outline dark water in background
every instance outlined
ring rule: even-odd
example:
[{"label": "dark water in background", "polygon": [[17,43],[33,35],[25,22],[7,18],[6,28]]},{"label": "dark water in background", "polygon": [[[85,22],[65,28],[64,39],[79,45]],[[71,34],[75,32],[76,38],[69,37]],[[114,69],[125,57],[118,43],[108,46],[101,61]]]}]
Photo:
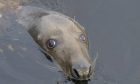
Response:
[{"label": "dark water in background", "polygon": [[[95,57],[95,56],[98,51],[98,58],[96,68],[96,74],[92,80],[87,84],[139,84],[140,82],[140,45],[139,46],[140,41],[139,37],[140,27],[140,1],[138,0],[65,0],[63,4],[63,12],[68,15],[77,19],[86,29],[88,33],[90,41],[91,56]],[[4,19],[6,18],[0,20],[0,84],[56,84],[57,80],[62,80],[61,74],[58,73],[54,70],[47,68],[46,64],[51,65],[42,53],[39,51],[37,46],[26,31],[19,25],[18,25],[13,21],[14,17],[7,17],[11,19]],[[69,81],[68,84],[72,84]],[[45,0],[39,0],[42,1],[47,1]],[[46,2],[42,4],[47,4]]]},{"label": "dark water in background", "polygon": [[139,84],[140,82],[140,43],[139,35],[140,29],[140,9],[139,11],[140,5],[139,6],[140,2],[139,0],[74,0],[67,0],[66,3],[68,10],[66,11],[70,11],[70,15],[75,16],[81,24],[83,24],[88,32],[90,41],[90,45],[92,52],[92,56],[97,50],[99,57],[97,63],[95,80],[93,80],[91,84]]}]

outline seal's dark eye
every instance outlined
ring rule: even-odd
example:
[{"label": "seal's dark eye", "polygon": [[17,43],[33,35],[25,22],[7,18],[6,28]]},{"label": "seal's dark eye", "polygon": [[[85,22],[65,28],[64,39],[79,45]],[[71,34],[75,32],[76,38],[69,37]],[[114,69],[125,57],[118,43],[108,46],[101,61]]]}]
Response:
[{"label": "seal's dark eye", "polygon": [[87,37],[83,34],[80,35],[80,40],[84,42],[87,40]]},{"label": "seal's dark eye", "polygon": [[55,47],[56,47],[56,40],[54,39],[49,39],[46,43],[47,48],[52,49]]}]

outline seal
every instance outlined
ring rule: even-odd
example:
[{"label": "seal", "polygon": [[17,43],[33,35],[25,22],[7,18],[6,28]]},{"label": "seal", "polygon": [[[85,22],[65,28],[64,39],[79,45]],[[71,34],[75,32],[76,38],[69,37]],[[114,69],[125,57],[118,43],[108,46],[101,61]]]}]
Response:
[{"label": "seal", "polygon": [[22,24],[27,30],[32,37],[36,42],[43,50],[49,57],[51,59],[56,62],[56,63],[58,66],[64,73],[68,78],[76,80],[87,80],[90,78],[94,71],[94,66],[95,66],[89,55],[89,44],[86,31],[85,31],[84,27],[79,24],[78,22],[71,18],[63,14],[53,11],[36,7],[28,6],[22,6],[17,9],[18,23]]}]

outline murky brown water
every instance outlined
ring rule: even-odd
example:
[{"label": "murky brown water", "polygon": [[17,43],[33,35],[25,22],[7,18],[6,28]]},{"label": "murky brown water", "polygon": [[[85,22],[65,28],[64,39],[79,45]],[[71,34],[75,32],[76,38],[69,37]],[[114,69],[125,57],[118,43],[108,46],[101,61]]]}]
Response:
[{"label": "murky brown water", "polygon": [[[34,6],[39,6],[45,8],[49,7],[55,10],[60,11],[72,17],[79,21],[83,25],[84,25],[88,33],[90,41],[91,56],[95,57],[95,56],[98,51],[98,58],[96,68],[96,75],[88,83],[84,82],[80,83],[87,84],[139,84],[140,82],[140,44],[139,46],[140,41],[139,37],[140,25],[140,10],[139,12],[140,4],[139,6],[140,1],[136,0],[66,0],[62,2],[55,3],[55,0],[34,0],[33,3],[25,2],[23,4],[30,4]],[[56,68],[48,68],[48,65],[53,66],[38,49],[38,47],[35,42],[31,39],[30,35],[19,25],[14,21],[15,17],[10,17],[15,15],[11,13],[11,15],[5,12],[9,17],[6,17],[0,18],[0,84],[57,84],[57,81],[63,81],[63,76],[61,73],[57,72]],[[65,84],[73,84],[72,82],[68,82]],[[15,3],[14,7],[18,4]],[[48,4],[49,1],[52,4]],[[80,84],[78,81],[76,84]],[[0,7],[2,6],[0,3]],[[44,4],[45,6],[41,5]]]}]

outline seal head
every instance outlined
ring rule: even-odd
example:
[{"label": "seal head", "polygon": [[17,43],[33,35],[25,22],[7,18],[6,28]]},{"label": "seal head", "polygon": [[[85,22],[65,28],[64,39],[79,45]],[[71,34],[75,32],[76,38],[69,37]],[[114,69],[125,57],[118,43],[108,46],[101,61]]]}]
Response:
[{"label": "seal head", "polygon": [[[36,42],[40,45],[51,59],[53,59],[53,61],[55,61],[58,66],[64,73],[68,78],[78,80],[88,80],[91,76],[93,73],[93,67],[91,59],[88,52],[89,51],[89,47],[87,35],[84,28],[77,22],[73,19],[69,17],[64,15],[57,12],[51,11],[36,11],[31,13],[27,13],[28,12],[26,8],[26,10],[26,14],[20,14],[20,16],[19,23],[23,24]],[[21,11],[24,13],[25,11]]]}]

